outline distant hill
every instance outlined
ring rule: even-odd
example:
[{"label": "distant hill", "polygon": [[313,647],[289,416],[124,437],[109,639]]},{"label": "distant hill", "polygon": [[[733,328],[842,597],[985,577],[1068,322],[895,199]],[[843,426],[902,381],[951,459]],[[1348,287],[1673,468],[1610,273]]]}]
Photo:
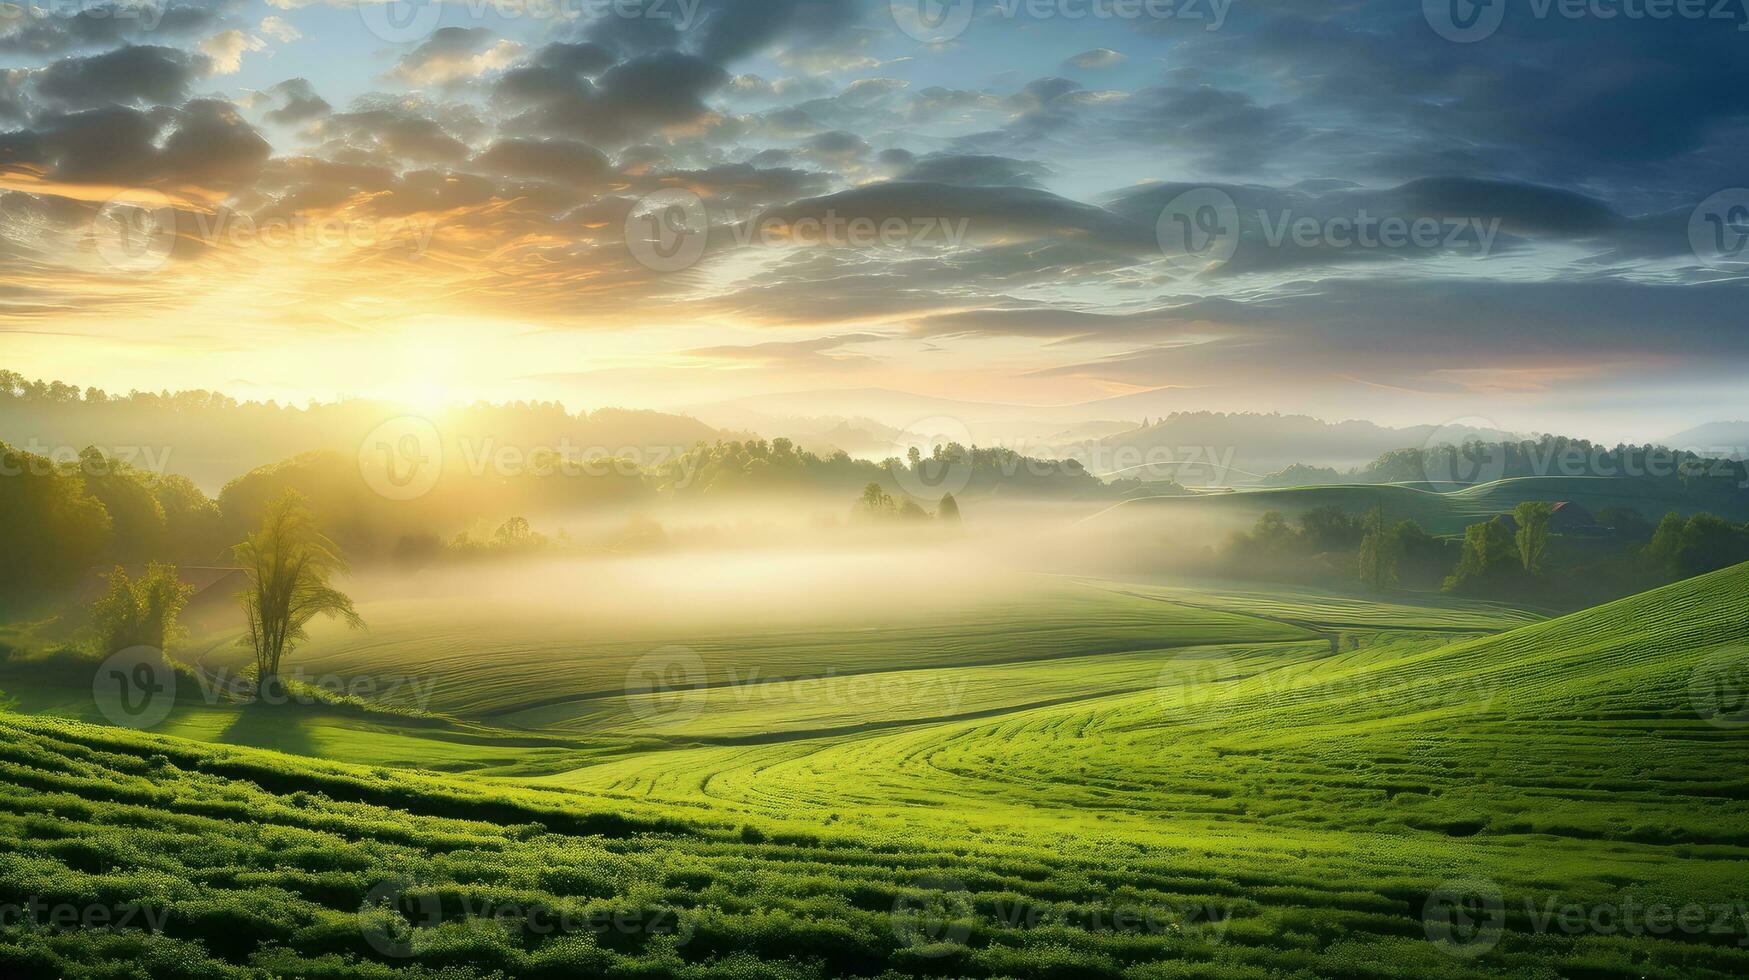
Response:
[{"label": "distant hill", "polygon": [[211,495],[231,479],[256,468],[311,451],[330,450],[354,456],[371,433],[386,422],[410,416],[430,419],[453,449],[476,455],[509,447],[525,453],[568,446],[577,454],[636,455],[658,463],[696,444],[733,436],[688,416],[615,408],[573,413],[557,402],[480,403],[433,412],[377,401],[353,400],[297,406],[238,400],[210,391],[105,393],[57,382],[32,381],[10,371],[0,371],[0,441],[39,455],[65,454],[95,445],[141,468],[185,475]]},{"label": "distant hill", "polygon": [[1423,425],[1395,428],[1361,420],[1330,422],[1302,415],[1187,412],[1171,415],[1152,424],[1103,439],[1088,450],[1091,457],[1082,461],[1100,475],[1123,471],[1128,475],[1139,469],[1160,476],[1172,476],[1184,484],[1224,485],[1261,483],[1279,471],[1296,465],[1353,470],[1389,452],[1435,445],[1453,445],[1474,440],[1494,442],[1515,440],[1515,435],[1501,430],[1463,425]]},{"label": "distant hill", "polygon": [[1685,494],[1679,482],[1646,479],[1591,477],[1529,477],[1503,480],[1447,493],[1437,492],[1424,484],[1340,485],[1248,490],[1128,500],[1104,512],[1095,520],[1118,526],[1140,520],[1155,524],[1175,520],[1246,528],[1267,511],[1278,511],[1291,520],[1316,507],[1334,504],[1350,514],[1363,514],[1375,506],[1381,507],[1389,520],[1414,519],[1433,535],[1460,535],[1467,526],[1511,511],[1522,501],[1572,501],[1592,514],[1608,506],[1629,506],[1653,521],[1669,511],[1687,515],[1708,511],[1733,521],[1749,521],[1749,500],[1734,504]]},{"label": "distant hill", "polygon": [[1672,435],[1663,440],[1664,444],[1676,448],[1681,448],[1708,455],[1718,455],[1734,459],[1749,459],[1749,421],[1738,420],[1707,423]]}]

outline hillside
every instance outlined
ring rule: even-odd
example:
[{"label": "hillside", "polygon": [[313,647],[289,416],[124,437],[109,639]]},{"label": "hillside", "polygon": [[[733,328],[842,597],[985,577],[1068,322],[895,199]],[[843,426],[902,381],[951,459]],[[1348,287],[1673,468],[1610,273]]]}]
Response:
[{"label": "hillside", "polygon": [[1351,514],[1362,514],[1378,505],[1391,520],[1413,519],[1435,535],[1458,535],[1469,525],[1510,511],[1524,501],[1573,501],[1593,513],[1607,506],[1628,506],[1652,521],[1671,511],[1685,516],[1708,510],[1732,521],[1749,521],[1749,497],[1734,507],[1723,501],[1687,497],[1673,481],[1596,477],[1527,477],[1502,480],[1444,493],[1420,484],[1348,485],[1315,486],[1131,499],[1108,510],[1096,520],[1114,522],[1139,519],[1173,518],[1247,526],[1268,510],[1278,511],[1291,519],[1318,506],[1334,505]]},{"label": "hillside", "polygon": [[[521,784],[331,763],[37,717],[0,714],[0,903],[36,903],[45,925],[0,922],[0,973],[103,977],[126,965],[152,975],[807,977],[849,976],[1202,977],[1265,978],[1319,975],[1725,977],[1749,973],[1742,921],[1657,931],[1566,929],[1544,908],[1735,909],[1749,866],[1749,779],[1742,731],[1711,683],[1749,634],[1749,566],[1741,566],[1573,615],[1458,641],[1385,629],[1345,631],[1339,650],[1289,643],[1273,657],[1189,649],[1163,651],[1145,689],[901,729],[750,743],[643,749]],[[77,931],[46,923],[58,907],[129,919],[129,929]]]}]

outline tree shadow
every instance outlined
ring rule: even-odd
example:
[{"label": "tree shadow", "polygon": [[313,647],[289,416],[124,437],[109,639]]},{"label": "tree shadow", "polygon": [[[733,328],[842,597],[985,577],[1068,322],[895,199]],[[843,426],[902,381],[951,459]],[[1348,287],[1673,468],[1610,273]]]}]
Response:
[{"label": "tree shadow", "polygon": [[311,719],[297,705],[274,705],[252,702],[242,706],[236,713],[236,719],[215,739],[219,743],[263,748],[286,753],[313,756],[318,754],[317,745],[306,728]]}]

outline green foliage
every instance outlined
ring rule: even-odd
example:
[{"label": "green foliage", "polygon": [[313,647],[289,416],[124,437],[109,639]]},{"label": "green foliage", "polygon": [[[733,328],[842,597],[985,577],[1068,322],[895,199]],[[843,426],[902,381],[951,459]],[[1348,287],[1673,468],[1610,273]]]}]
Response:
[{"label": "green foliage", "polygon": [[1465,532],[1461,554],[1457,567],[1444,583],[1444,591],[1466,595],[1504,595],[1518,578],[1515,574],[1521,567],[1513,534],[1502,519],[1495,519],[1473,525]]},{"label": "green foliage", "polygon": [[1546,502],[1526,501],[1518,505],[1514,511],[1514,518],[1518,525],[1514,538],[1522,568],[1528,574],[1535,574],[1541,571],[1550,533],[1549,525],[1553,512],[1552,506]]},{"label": "green foliage", "polygon": [[1402,544],[1394,528],[1387,527],[1382,508],[1374,507],[1363,521],[1364,535],[1359,550],[1358,563],[1361,581],[1370,589],[1381,592],[1392,588],[1398,581],[1398,565]]},{"label": "green foliage", "polygon": [[0,588],[13,596],[31,590],[55,590],[71,584],[102,558],[113,539],[111,518],[101,503],[88,492],[82,479],[47,458],[20,451],[0,442],[0,526],[5,536],[5,557],[0,562]]},{"label": "green foliage", "polygon": [[121,566],[116,566],[109,575],[107,590],[92,606],[91,619],[98,638],[98,655],[107,655],[129,647],[142,645],[165,651],[186,632],[177,624],[177,617],[196,590],[180,581],[173,566],[152,562],[138,579],[131,579]]},{"label": "green foliage", "polygon": [[307,638],[306,625],[317,616],[337,617],[354,628],[363,628],[363,622],[354,609],[351,599],[330,585],[333,575],[347,571],[347,564],[336,546],[317,528],[302,497],[289,490],[269,506],[260,528],[235,548],[235,555],[248,583],[239,596],[249,628],[243,640],[254,652],[257,683],[264,689],[277,681],[283,658]]},{"label": "green foliage", "polygon": [[1660,521],[1645,551],[1647,560],[1669,577],[1682,578],[1717,570],[1749,559],[1749,525],[1733,524],[1713,514],[1698,514],[1685,519],[1671,512]]}]

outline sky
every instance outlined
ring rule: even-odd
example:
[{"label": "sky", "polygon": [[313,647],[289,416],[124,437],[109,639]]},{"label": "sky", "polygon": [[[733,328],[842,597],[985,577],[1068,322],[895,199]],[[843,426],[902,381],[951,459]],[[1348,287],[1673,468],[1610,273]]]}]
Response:
[{"label": "sky", "polygon": [[1164,408],[1292,412],[1402,424],[1481,418],[1505,428],[1648,440],[1708,421],[1749,417],[1744,294],[1749,235],[1749,0],[461,0],[445,3],[362,0],[56,0],[0,7],[0,364],[28,375],[114,390],[204,388],[287,402],[363,395],[415,402],[521,398],[673,409],[773,393],[886,389],[975,402],[1057,407],[1159,389]]}]

